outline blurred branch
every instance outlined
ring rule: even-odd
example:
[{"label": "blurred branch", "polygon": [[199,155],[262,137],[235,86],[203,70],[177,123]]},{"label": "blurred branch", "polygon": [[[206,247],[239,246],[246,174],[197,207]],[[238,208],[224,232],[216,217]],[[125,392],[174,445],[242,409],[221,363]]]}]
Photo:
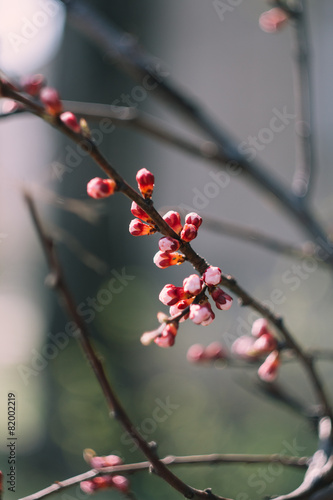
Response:
[{"label": "blurred branch", "polygon": [[57,290],[62,303],[69,317],[73,319],[78,328],[77,335],[77,339],[83,350],[104,394],[110,412],[120,423],[139,448],[148,459],[155,473],[172,487],[186,498],[193,499],[226,500],[225,498],[190,487],[171,472],[159,459],[156,454],[155,450],[141,435],[134,426],[117,397],[106,376],[103,366],[90,341],[86,324],[78,312],[76,306],[63,275],[61,267],[55,251],[54,242],[46,232],[42,224],[38,214],[33,200],[29,192],[25,190],[24,197],[26,202],[40,239],[49,265],[50,272],[48,284]]},{"label": "blurred branch", "polygon": [[142,49],[134,39],[117,28],[114,24],[97,13],[93,7],[82,0],[62,0],[67,7],[69,22],[102,50],[106,57],[117,63],[124,71],[141,83],[149,79],[154,90],[154,94],[186,118],[190,124],[206,134],[217,146],[221,164],[231,163],[238,166],[240,171],[264,190],[270,193],[283,209],[288,211],[327,254],[327,260],[333,268],[333,247],[328,240],[324,230],[311,213],[300,201],[298,197],[291,192],[274,177],[270,174],[267,168],[258,162],[248,160],[245,154],[240,152],[236,141],[218,125],[211,118],[200,105],[191,99],[174,84],[165,80],[166,73],[160,69],[161,64]]},{"label": "blurred branch", "polygon": [[[251,464],[278,463],[285,466],[300,468],[307,468],[309,463],[309,457],[296,457],[276,454],[268,455],[232,454],[212,454],[208,455],[182,456],[168,456],[160,460],[163,464],[168,466],[187,465],[206,465],[229,464]],[[57,492],[78,484],[82,481],[87,480],[105,473],[115,473],[132,474],[137,472],[150,470],[151,466],[150,462],[138,462],[140,463],[129,464],[90,470],[84,473],[62,481],[58,481],[50,486],[31,495],[22,498],[19,500],[38,500]]]},{"label": "blurred branch", "polygon": [[309,193],[312,187],[315,170],[313,126],[312,96],[311,87],[311,74],[308,33],[306,3],[304,0],[299,0],[298,16],[294,18],[295,39],[294,72],[294,89],[295,109],[297,117],[299,130],[297,130],[296,153],[296,168],[292,183],[294,194],[304,200]]}]

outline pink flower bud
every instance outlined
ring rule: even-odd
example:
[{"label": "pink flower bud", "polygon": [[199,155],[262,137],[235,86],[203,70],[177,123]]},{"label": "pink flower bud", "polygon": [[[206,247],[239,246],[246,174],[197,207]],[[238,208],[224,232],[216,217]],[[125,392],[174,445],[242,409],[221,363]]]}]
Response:
[{"label": "pink flower bud", "polygon": [[195,363],[204,360],[204,347],[200,344],[194,344],[188,349],[187,354],[187,361]]},{"label": "pink flower bud", "polygon": [[112,179],[104,179],[97,177],[92,179],[91,179],[87,185],[87,191],[88,195],[95,199],[105,198],[111,196],[115,191],[117,186],[115,181]]},{"label": "pink flower bud", "polygon": [[255,354],[254,355],[253,346],[255,342],[254,338],[247,335],[245,335],[236,339],[233,343],[231,349],[232,353],[236,356],[243,359],[249,361],[254,360],[259,356]]},{"label": "pink flower bud", "polygon": [[125,476],[119,475],[114,475],[112,478],[113,485],[115,489],[124,493],[127,493],[129,490],[129,481]]},{"label": "pink flower bud", "polygon": [[177,287],[171,284],[168,284],[164,286],[159,295],[159,299],[164,305],[171,306],[182,300],[186,297],[186,295],[183,288],[181,287]]},{"label": "pink flower bud", "polygon": [[57,90],[51,87],[45,87],[41,89],[40,94],[40,99],[41,101],[44,105],[47,112],[52,115],[57,115],[61,113],[62,111],[62,104],[58,93]]},{"label": "pink flower bud", "polygon": [[163,217],[163,218],[172,229],[178,234],[182,231],[182,226],[180,216],[178,212],[172,211],[168,211]]},{"label": "pink flower bud", "polygon": [[46,81],[44,75],[40,74],[34,74],[36,75],[26,76],[21,79],[21,84],[24,91],[25,92],[32,96],[38,96],[41,90],[45,85]]},{"label": "pink flower bud", "polygon": [[263,318],[258,318],[258,319],[254,321],[252,327],[251,332],[254,337],[259,337],[264,334],[269,333],[268,327],[268,323],[267,319]]},{"label": "pink flower bud", "polygon": [[80,133],[81,132],[81,128],[77,120],[75,115],[71,112],[65,112],[60,115],[60,117],[61,121],[70,129],[74,132],[76,133]]},{"label": "pink flower bud", "polygon": [[262,30],[268,33],[274,33],[282,29],[288,21],[288,16],[286,12],[280,8],[276,7],[269,10],[261,14],[259,21],[259,25]]},{"label": "pink flower bud", "polygon": [[200,324],[204,326],[207,326],[215,317],[210,305],[208,302],[206,302],[202,304],[191,304],[190,307],[190,319],[196,324]]},{"label": "pink flower bud", "polygon": [[258,375],[262,380],[266,382],[270,382],[274,381],[277,377],[280,364],[280,359],[279,352],[277,351],[273,351],[266,359],[263,364],[259,367],[258,371]]},{"label": "pink flower bud", "polygon": [[150,235],[156,232],[156,229],[152,226],[141,221],[142,220],[136,219],[132,219],[129,226],[129,231],[131,235],[136,236]]},{"label": "pink flower bud", "polygon": [[173,265],[178,265],[182,264],[185,260],[185,257],[181,254],[174,252],[166,253],[158,251],[155,255],[153,260],[156,266],[162,269],[164,269]]},{"label": "pink flower bud", "polygon": [[6,98],[2,100],[1,114],[7,114],[12,113],[21,107],[20,103],[18,103],[11,99]]},{"label": "pink flower bud", "polygon": [[221,310],[227,310],[231,307],[233,299],[228,294],[224,292],[221,288],[217,287],[218,288],[215,288],[211,294],[217,308]]},{"label": "pink flower bud", "polygon": [[170,237],[164,237],[159,240],[159,248],[161,252],[169,253],[172,252],[177,251],[180,247],[180,242]]},{"label": "pink flower bud", "polygon": [[183,285],[184,291],[190,294],[195,296],[199,294],[202,291],[203,287],[203,282],[201,278],[197,275],[193,274],[183,280]]},{"label": "pink flower bud", "polygon": [[181,239],[184,241],[189,242],[196,238],[197,234],[197,227],[194,225],[185,223],[185,224],[180,234]]},{"label": "pink flower bud", "polygon": [[202,219],[197,213],[194,212],[188,213],[185,218],[185,223],[194,225],[198,229],[202,223]]},{"label": "pink flower bud", "polygon": [[81,481],[80,484],[80,488],[84,493],[89,494],[93,494],[97,488],[93,481],[94,480],[89,480],[85,481]]},{"label": "pink flower bud", "polygon": [[165,326],[165,327],[162,332],[161,335],[155,338],[154,341],[159,347],[167,348],[173,346],[175,342],[175,338],[177,334],[178,329],[176,325],[174,323],[170,323]]},{"label": "pink flower bud", "polygon": [[[174,305],[170,307],[169,312],[171,317],[175,317],[181,313],[192,303],[193,299],[194,298],[189,298],[191,299],[187,299],[181,300]],[[189,313],[188,313],[182,317],[178,322],[182,322],[189,318]]]},{"label": "pink flower bud", "polygon": [[92,479],[93,482],[95,487],[95,491],[106,489],[112,486],[112,476],[108,475],[104,475],[102,476],[98,476]]},{"label": "pink flower bud", "polygon": [[139,189],[144,198],[151,198],[153,192],[154,186],[154,175],[145,168],[142,168],[137,172],[136,177]]},{"label": "pink flower bud", "polygon": [[226,352],[224,348],[221,343],[216,341],[217,342],[213,342],[207,346],[204,350],[204,359],[208,361],[212,361],[220,359],[225,359],[228,357]]},{"label": "pink flower bud", "polygon": [[110,455],[102,457],[104,459],[104,463],[103,467],[117,466],[123,464],[123,461],[119,456],[115,455]]},{"label": "pink flower bud", "polygon": [[147,213],[135,202],[133,200],[131,207],[131,213],[136,217],[146,222],[151,222],[151,220]]},{"label": "pink flower bud", "polygon": [[220,269],[217,267],[211,266],[203,273],[203,278],[205,282],[208,286],[215,286],[219,284],[221,282],[222,278],[222,273]]},{"label": "pink flower bud", "polygon": [[271,352],[277,348],[277,342],[273,335],[269,333],[264,333],[257,339],[253,345],[253,350],[255,353],[262,354],[266,354]]}]

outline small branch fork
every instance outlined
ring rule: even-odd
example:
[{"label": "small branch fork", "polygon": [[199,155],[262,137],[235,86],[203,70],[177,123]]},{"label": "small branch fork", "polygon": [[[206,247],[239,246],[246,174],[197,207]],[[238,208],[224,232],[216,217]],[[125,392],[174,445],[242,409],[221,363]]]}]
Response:
[{"label": "small branch fork", "polygon": [[[289,466],[303,469],[307,469],[309,462],[309,457],[295,457],[280,455],[252,455],[232,454],[228,455],[214,454],[209,455],[183,456],[168,456],[160,460],[165,466],[206,465],[229,464],[257,464],[278,463],[285,466]],[[93,469],[81,474],[62,481],[56,482],[50,486],[31,495],[22,498],[19,500],[39,500],[59,491],[66,489],[80,483],[82,481],[87,480],[105,473],[119,473],[132,474],[137,472],[150,470],[151,466],[150,462],[141,462],[137,463],[104,468],[99,470]]]}]

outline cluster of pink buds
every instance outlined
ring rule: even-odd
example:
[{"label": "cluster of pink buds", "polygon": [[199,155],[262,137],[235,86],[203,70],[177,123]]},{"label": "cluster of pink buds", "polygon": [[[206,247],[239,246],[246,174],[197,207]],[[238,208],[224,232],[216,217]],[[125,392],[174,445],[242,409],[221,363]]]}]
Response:
[{"label": "cluster of pink buds", "polygon": [[225,360],[228,358],[228,354],[220,342],[214,342],[205,347],[200,344],[195,344],[190,347],[187,353],[187,361],[194,363],[211,362],[219,360]]},{"label": "cluster of pink buds", "polygon": [[[114,474],[105,474],[82,482],[80,483],[80,487],[83,492],[87,494],[92,494],[98,491],[112,488],[123,493],[129,493],[129,481],[125,476]],[[96,456],[94,450],[88,449],[84,451],[84,458],[91,468],[96,469],[102,469],[105,467],[112,467],[124,464],[122,460],[118,455]]]},{"label": "cluster of pink buds", "polygon": [[[217,286],[222,282],[222,272],[218,267],[209,266],[201,277],[194,273],[183,280],[183,286],[168,284],[160,291],[159,299],[163,304],[170,307],[170,314],[171,318],[161,317],[160,327],[155,330],[143,334],[141,341],[145,346],[153,341],[161,347],[169,347],[174,345],[179,323],[189,318],[196,324],[204,326],[208,325],[215,319],[215,314],[204,291],[208,290],[218,309],[225,310],[231,308],[232,298]],[[182,244],[186,244],[196,238],[198,230],[202,223],[202,218],[196,213],[192,212],[186,215],[184,225],[182,225],[180,214],[175,211],[169,211],[163,217],[164,221],[169,225],[178,236],[174,238],[169,236],[162,237],[159,241],[159,250],[155,255],[153,260],[156,266],[162,269],[175,265],[179,265],[185,261],[185,257],[179,250]],[[129,231],[133,236],[150,235],[157,231],[157,228],[149,216],[137,203],[133,202],[130,210],[136,218],[130,222]],[[137,172],[136,178],[140,192],[144,198],[151,198],[154,186],[154,175],[144,168]]]},{"label": "cluster of pink buds", "polygon": [[245,335],[238,338],[232,345],[232,352],[238,357],[248,361],[255,361],[265,356],[267,356],[264,362],[260,367],[258,371],[259,378],[267,382],[273,382],[277,376],[280,363],[280,358],[277,341],[269,329],[268,322],[265,318],[260,318],[253,322],[251,333],[253,335]]},{"label": "cluster of pink buds", "polygon": [[259,21],[260,28],[267,33],[274,33],[279,31],[288,23],[289,17],[287,13],[281,8],[275,7],[261,14]]}]

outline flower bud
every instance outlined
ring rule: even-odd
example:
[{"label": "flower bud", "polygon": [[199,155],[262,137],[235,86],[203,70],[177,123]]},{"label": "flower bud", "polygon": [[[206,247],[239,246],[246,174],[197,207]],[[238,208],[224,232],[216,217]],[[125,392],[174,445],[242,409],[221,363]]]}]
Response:
[{"label": "flower bud", "polygon": [[163,217],[163,218],[172,229],[178,234],[181,232],[182,228],[181,219],[179,213],[175,211],[168,211]]},{"label": "flower bud", "polygon": [[252,361],[258,358],[258,355],[255,354],[253,350],[253,346],[255,342],[254,338],[248,335],[244,335],[236,339],[233,343],[231,349],[232,353],[236,356],[240,358],[248,361]]},{"label": "flower bud", "polygon": [[142,168],[137,172],[136,177],[139,189],[144,198],[151,198],[153,192],[154,186],[154,175],[145,168]]},{"label": "flower bud", "polygon": [[195,225],[191,224],[186,224],[186,222],[180,234],[181,239],[184,241],[189,242],[196,238],[197,236],[197,228]]},{"label": "flower bud", "polygon": [[113,487],[119,491],[123,492],[124,493],[128,493],[129,489],[129,480],[125,476],[119,475],[115,475],[113,476],[112,477]]},{"label": "flower bud", "polygon": [[221,310],[227,310],[231,307],[233,299],[228,294],[224,292],[221,288],[217,287],[218,288],[215,288],[211,294],[217,308]]},{"label": "flower bud", "polygon": [[[169,312],[171,317],[175,317],[181,313],[192,303],[193,299],[194,298],[189,298],[191,299],[187,299],[181,300],[174,305],[170,307]],[[189,317],[189,313],[187,313],[178,321],[181,322],[185,321]]]},{"label": "flower bud", "polygon": [[42,88],[45,86],[46,82],[44,75],[40,74],[34,74],[36,75],[26,76],[21,79],[21,84],[24,91],[28,94],[32,96],[38,96]]},{"label": "flower bud", "polygon": [[129,231],[131,235],[136,236],[150,235],[155,233],[156,229],[152,226],[141,221],[142,220],[136,219],[132,219],[129,226]]},{"label": "flower bud", "polygon": [[200,344],[194,344],[188,349],[187,354],[187,361],[195,363],[204,360],[204,348],[205,347]]},{"label": "flower bud", "polygon": [[202,304],[191,304],[190,307],[190,319],[196,324],[202,324],[200,325],[206,326],[212,322],[215,317],[215,315],[212,310],[210,304],[206,302]]},{"label": "flower bud", "polygon": [[71,112],[65,112],[60,115],[60,120],[70,129],[74,132],[76,133],[80,133],[81,132],[81,128],[77,120],[75,115]]},{"label": "flower bud", "polygon": [[282,9],[277,7],[269,10],[261,14],[259,21],[259,25],[262,30],[268,33],[274,33],[282,29],[288,21],[289,18],[286,12]]},{"label": "flower bud", "polygon": [[96,456],[92,457],[90,461],[90,466],[93,468],[99,469],[100,468],[113,466],[122,465],[123,461],[119,456],[115,455],[109,455],[107,456],[100,456],[102,457]]},{"label": "flower bud", "polygon": [[194,212],[188,213],[185,218],[185,223],[194,225],[198,229],[202,223],[202,218],[197,213]]},{"label": "flower bud", "polygon": [[154,341],[159,347],[161,347],[165,348],[173,346],[175,342],[175,338],[177,334],[178,328],[175,323],[170,323],[165,325],[165,327],[162,332],[161,335],[155,338]]},{"label": "flower bud", "polygon": [[159,299],[164,305],[171,306],[182,300],[186,297],[186,295],[183,288],[181,287],[177,287],[171,284],[168,284],[164,286],[159,295]]},{"label": "flower bud", "polygon": [[184,291],[190,294],[195,296],[199,294],[202,291],[203,287],[203,282],[201,278],[197,275],[196,274],[192,274],[183,280],[183,285]]},{"label": "flower bud", "polygon": [[105,198],[111,196],[115,191],[117,186],[115,181],[112,179],[104,179],[97,177],[92,179],[91,179],[87,185],[87,192],[89,196],[95,199]]},{"label": "flower bud", "polygon": [[280,364],[280,357],[279,352],[275,350],[275,351],[271,352],[262,365],[258,368],[258,375],[260,379],[266,382],[270,382],[274,381],[277,377]]},{"label": "flower bud", "polygon": [[264,333],[257,339],[253,345],[253,351],[258,354],[266,354],[271,352],[277,348],[277,342],[273,335],[269,333]]},{"label": "flower bud", "polygon": [[208,345],[204,350],[204,359],[208,361],[211,361],[225,359],[228,357],[226,352],[224,348],[220,342],[215,341]]},{"label": "flower bud", "polygon": [[254,337],[259,337],[264,334],[269,333],[268,327],[268,323],[267,319],[263,318],[259,318],[253,322],[251,332]]},{"label": "flower bud", "polygon": [[159,248],[161,252],[169,253],[172,252],[177,251],[180,247],[180,242],[173,238],[169,237],[164,237],[159,240]]},{"label": "flower bud", "polygon": [[136,217],[146,222],[151,222],[151,220],[147,213],[135,202],[133,200],[131,207],[131,213]]},{"label": "flower bud", "polygon": [[51,87],[45,87],[41,89],[40,94],[40,99],[41,101],[44,105],[47,112],[52,115],[57,115],[61,113],[62,111],[62,103],[58,94],[57,90]]},{"label": "flower bud", "polygon": [[80,484],[80,488],[84,493],[89,494],[93,494],[97,488],[93,481],[94,480],[89,480],[85,481],[81,481]]},{"label": "flower bud", "polygon": [[205,282],[208,286],[215,286],[219,284],[221,282],[222,278],[222,273],[220,269],[217,267],[211,266],[203,273],[203,278]]},{"label": "flower bud", "polygon": [[155,254],[155,255],[153,260],[156,266],[162,269],[164,269],[173,265],[178,265],[182,264],[185,260],[185,258],[183,255],[176,252],[165,253],[160,251]]}]

